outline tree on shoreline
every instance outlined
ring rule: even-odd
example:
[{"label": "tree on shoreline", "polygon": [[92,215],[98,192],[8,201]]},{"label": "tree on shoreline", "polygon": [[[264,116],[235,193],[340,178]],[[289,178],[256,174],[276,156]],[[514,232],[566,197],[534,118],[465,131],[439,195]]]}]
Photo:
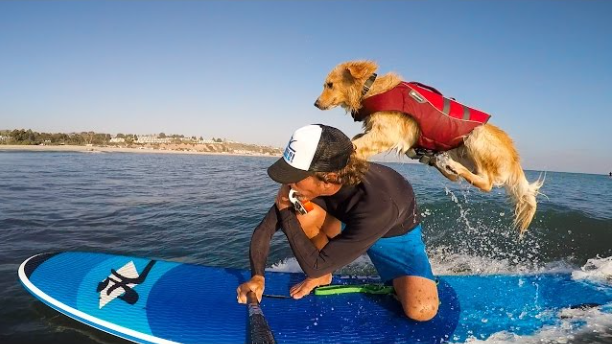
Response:
[{"label": "tree on shoreline", "polygon": [[98,144],[101,145],[109,144],[111,138],[111,134],[101,133],[96,133],[92,131],[86,132],[65,134],[67,133],[41,133],[33,131],[30,129],[16,129],[11,131],[5,130],[0,132],[0,136],[8,138],[0,141],[3,144],[30,145],[38,145],[42,144],[57,145],[62,145],[66,144],[71,145]]}]

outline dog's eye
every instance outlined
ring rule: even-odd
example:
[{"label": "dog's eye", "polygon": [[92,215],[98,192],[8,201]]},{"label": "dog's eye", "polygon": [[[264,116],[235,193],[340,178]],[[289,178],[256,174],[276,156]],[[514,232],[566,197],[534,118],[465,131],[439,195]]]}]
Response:
[{"label": "dog's eye", "polygon": [[326,87],[331,89],[332,87],[333,89],[333,83],[332,82],[328,82],[327,84],[326,82]]}]

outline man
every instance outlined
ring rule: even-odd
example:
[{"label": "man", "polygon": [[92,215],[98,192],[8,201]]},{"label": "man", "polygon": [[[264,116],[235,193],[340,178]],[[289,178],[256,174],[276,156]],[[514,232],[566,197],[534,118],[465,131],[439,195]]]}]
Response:
[{"label": "man", "polygon": [[[238,287],[238,302],[245,303],[247,292],[253,291],[260,301],[265,287],[264,271],[272,236],[280,227],[286,235],[297,260],[307,277],[304,281],[292,287],[289,294],[297,299],[309,294],[316,286],[330,284],[333,271],[346,265],[367,252],[384,282],[392,284],[407,316],[415,321],[428,321],[437,313],[439,302],[437,289],[422,239],[416,203],[411,185],[399,174],[389,167],[360,160],[355,157],[353,145],[349,138],[336,128],[318,124],[303,127],[295,131],[281,159],[268,168],[268,173],[271,178],[282,185],[278,193],[275,204],[255,230],[251,240],[250,251],[252,278]],[[313,210],[304,215],[296,214],[288,198],[289,189],[297,191],[303,201],[309,200],[316,205]],[[341,231],[341,222],[347,226]]]}]

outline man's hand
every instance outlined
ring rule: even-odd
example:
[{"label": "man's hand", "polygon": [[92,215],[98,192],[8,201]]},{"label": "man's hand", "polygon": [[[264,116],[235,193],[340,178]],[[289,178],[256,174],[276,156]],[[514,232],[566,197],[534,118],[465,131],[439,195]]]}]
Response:
[{"label": "man's hand", "polygon": [[283,184],[280,188],[275,202],[277,207],[279,211],[287,208],[293,205],[291,203],[289,200],[289,196],[290,186]]},{"label": "man's hand", "polygon": [[261,302],[262,297],[265,287],[265,278],[259,275],[255,275],[248,281],[240,285],[237,289],[237,299],[238,303],[245,304],[247,301],[247,293],[251,291],[254,292],[259,302]]}]

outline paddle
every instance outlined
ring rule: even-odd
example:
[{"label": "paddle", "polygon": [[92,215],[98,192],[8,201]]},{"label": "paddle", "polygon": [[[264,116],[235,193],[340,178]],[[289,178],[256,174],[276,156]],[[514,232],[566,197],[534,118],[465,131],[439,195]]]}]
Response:
[{"label": "paddle", "polygon": [[249,324],[249,335],[247,343],[252,344],[275,344],[275,340],[273,335],[261,309],[255,293],[251,291],[247,293],[248,318]]}]

